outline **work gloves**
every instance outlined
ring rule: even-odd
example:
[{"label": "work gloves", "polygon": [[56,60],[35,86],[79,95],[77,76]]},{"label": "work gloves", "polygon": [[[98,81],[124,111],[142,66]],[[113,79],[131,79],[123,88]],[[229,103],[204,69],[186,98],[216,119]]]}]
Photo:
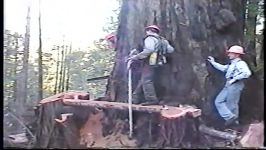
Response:
[{"label": "work gloves", "polygon": [[138,60],[137,55],[134,55],[130,57],[127,59],[127,61],[132,60]]},{"label": "work gloves", "polygon": [[132,49],[134,50],[131,50],[129,55],[130,57],[134,55],[138,54],[138,53],[137,49]]},{"label": "work gloves", "polygon": [[130,61],[130,60],[134,61],[132,60],[138,60],[137,56],[138,52],[136,49],[134,49],[130,51],[129,57],[126,62]]},{"label": "work gloves", "polygon": [[208,56],[208,59],[207,59],[211,64],[216,61],[214,59],[212,56]]}]

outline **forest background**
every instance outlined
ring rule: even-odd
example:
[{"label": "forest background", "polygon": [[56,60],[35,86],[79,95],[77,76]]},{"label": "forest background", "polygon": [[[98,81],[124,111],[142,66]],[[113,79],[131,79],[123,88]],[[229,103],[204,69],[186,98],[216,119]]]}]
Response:
[{"label": "forest background", "polygon": [[[62,92],[70,90],[80,90],[89,92],[92,99],[105,95],[107,79],[87,82],[86,79],[102,76],[109,75],[113,68],[115,51],[108,47],[107,43],[103,39],[106,35],[117,30],[121,4],[121,0],[99,0],[95,1],[77,0],[67,0],[69,1],[57,0],[34,1],[28,0],[6,0],[4,3],[4,115],[4,135],[19,133],[22,127],[20,121],[26,124],[29,122],[33,107],[43,98]],[[246,7],[246,20],[245,25],[246,29],[245,36],[245,43],[255,49],[256,63],[250,67],[259,77],[262,82],[264,81],[264,51],[262,47],[264,26],[264,1],[260,0],[255,3],[250,0],[248,0]]]}]

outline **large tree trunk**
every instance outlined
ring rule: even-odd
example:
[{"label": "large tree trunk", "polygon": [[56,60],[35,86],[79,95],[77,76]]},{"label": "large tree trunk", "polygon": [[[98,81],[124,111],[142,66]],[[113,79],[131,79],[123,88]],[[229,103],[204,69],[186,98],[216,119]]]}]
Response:
[{"label": "large tree trunk", "polygon": [[[222,1],[214,0],[213,1],[201,0],[196,1],[190,0],[160,0],[156,1],[150,0],[124,0],[122,6],[120,16],[120,21],[118,29],[118,34],[115,60],[117,60],[113,69],[107,89],[107,95],[111,100],[123,102],[127,101],[127,73],[125,60],[129,53],[130,49],[136,48],[142,41],[144,34],[144,26],[151,24],[158,24],[162,30],[161,35],[167,38],[174,47],[175,51],[169,58],[169,64],[165,65],[159,74],[156,86],[159,99],[164,103],[172,105],[180,103],[193,104],[203,109],[203,113],[208,116],[213,114],[213,101],[215,97],[221,89],[224,83],[224,75],[209,65],[206,60],[208,55],[214,56],[219,63],[226,63],[227,59],[225,53],[226,49],[235,44],[243,45],[244,11],[245,2],[241,0],[226,0]],[[139,72],[141,68],[136,64],[133,69],[134,74],[133,85],[134,90],[139,79]]]},{"label": "large tree trunk", "polygon": [[[131,49],[140,47],[144,36],[145,26],[152,24],[157,24],[161,29],[161,35],[167,38],[174,47],[175,51],[168,59],[168,63],[161,69],[156,78],[155,83],[156,92],[161,104],[171,105],[188,104],[195,105],[203,110],[203,116],[209,118],[205,120],[211,120],[211,117],[217,119],[217,112],[213,106],[213,101],[215,97],[224,85],[224,75],[212,67],[206,60],[209,55],[214,56],[219,63],[226,63],[228,62],[224,51],[234,44],[243,45],[244,27],[244,10],[245,2],[240,0],[233,1],[229,0],[220,1],[216,0],[211,1],[203,0],[194,1],[192,0],[160,0],[156,1],[152,0],[124,0],[122,5],[117,36],[116,54],[115,58],[116,62],[107,86],[107,96],[113,101],[126,102],[128,93],[127,82],[127,71],[125,61]],[[174,121],[168,120],[160,120],[162,128],[160,138],[154,139],[159,147],[161,146],[188,147],[202,144],[197,130],[198,126],[197,120],[186,120],[189,118],[184,118]],[[157,117],[141,114],[134,114],[136,129],[134,131],[138,140],[146,141],[140,137],[145,137],[148,135],[149,121],[145,120],[152,120],[152,129],[156,129]],[[133,89],[135,88],[140,76],[141,66],[136,63],[133,67]],[[122,114],[116,115],[117,113],[108,112],[110,118],[118,117],[123,118]],[[182,132],[187,130],[191,132]],[[168,138],[172,140],[165,140]],[[173,126],[178,125],[178,127]]]}]

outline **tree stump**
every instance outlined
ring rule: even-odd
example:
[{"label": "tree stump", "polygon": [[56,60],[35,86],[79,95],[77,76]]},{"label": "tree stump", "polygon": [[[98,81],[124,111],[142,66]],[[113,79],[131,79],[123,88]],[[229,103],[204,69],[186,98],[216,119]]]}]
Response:
[{"label": "tree stump", "polygon": [[199,135],[198,134],[198,118],[194,118],[188,114],[180,115],[185,112],[180,112],[180,114],[178,115],[172,115],[170,111],[167,113],[163,111],[162,112],[160,118],[160,133],[159,137],[162,137],[158,143],[158,147],[170,147],[181,148],[179,147],[187,148],[191,148],[192,144],[194,146],[198,143],[195,143],[195,142]]},{"label": "tree stump", "polygon": [[248,129],[248,130],[245,134],[240,141],[240,144],[244,147],[255,148],[259,148],[263,147],[264,141],[264,122],[259,122],[261,123],[251,124]]},{"label": "tree stump", "polygon": [[75,91],[68,91],[70,92],[56,94],[56,95],[43,99],[38,105],[35,110],[35,112],[38,118],[37,123],[37,128],[36,137],[37,141],[35,145],[36,148],[79,148],[83,147],[79,144],[79,129],[84,123],[87,119],[90,112],[90,110],[82,108],[69,106],[65,106],[62,101],[63,98],[72,98],[86,100],[89,98],[89,94],[87,92]]}]

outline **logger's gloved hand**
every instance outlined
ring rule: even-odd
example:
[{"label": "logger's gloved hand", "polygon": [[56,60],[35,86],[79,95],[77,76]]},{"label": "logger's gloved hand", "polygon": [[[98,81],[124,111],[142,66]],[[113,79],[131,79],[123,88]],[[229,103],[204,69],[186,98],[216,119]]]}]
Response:
[{"label": "logger's gloved hand", "polygon": [[134,49],[130,51],[129,57],[134,56],[132,55],[137,55],[138,53],[137,49]]},{"label": "logger's gloved hand", "polygon": [[216,61],[214,59],[212,56],[208,56],[208,59],[207,59],[211,64]]},{"label": "logger's gloved hand", "polygon": [[137,55],[134,55],[132,56],[127,59],[127,63],[129,61],[138,60],[138,59]]}]

